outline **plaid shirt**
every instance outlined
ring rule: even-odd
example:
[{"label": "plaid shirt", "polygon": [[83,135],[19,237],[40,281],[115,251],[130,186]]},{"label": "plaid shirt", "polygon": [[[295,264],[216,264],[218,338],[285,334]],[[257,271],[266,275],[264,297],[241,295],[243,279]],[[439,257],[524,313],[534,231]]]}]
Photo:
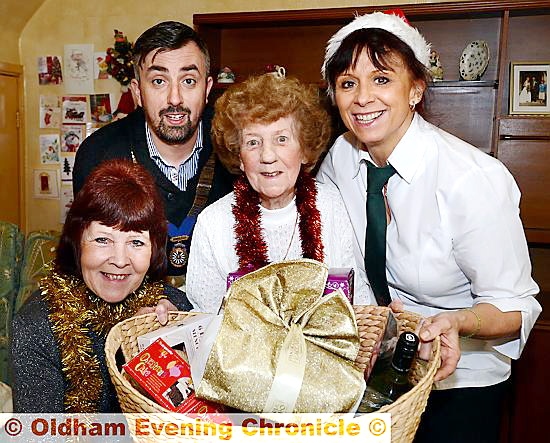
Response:
[{"label": "plaid shirt", "polygon": [[182,191],[186,191],[188,181],[197,174],[200,153],[203,147],[203,139],[202,122],[199,122],[197,138],[191,154],[184,162],[180,164],[178,168],[165,163],[160,154],[153,140],[150,129],[146,122],[145,126],[147,143],[150,157],[168,179]]}]

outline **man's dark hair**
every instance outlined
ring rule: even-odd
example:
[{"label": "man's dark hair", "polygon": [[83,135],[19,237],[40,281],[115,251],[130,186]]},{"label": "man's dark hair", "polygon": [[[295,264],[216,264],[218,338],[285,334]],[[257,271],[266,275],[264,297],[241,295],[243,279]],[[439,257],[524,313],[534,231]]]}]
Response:
[{"label": "man's dark hair", "polygon": [[174,21],[164,21],[144,31],[136,41],[133,50],[133,59],[136,78],[139,80],[139,74],[138,70],[147,55],[155,50],[155,56],[159,53],[166,51],[175,50],[180,48],[191,42],[195,43],[204,55],[205,59],[206,73],[207,77],[210,69],[210,58],[207,46],[200,36],[190,27],[182,23]]}]

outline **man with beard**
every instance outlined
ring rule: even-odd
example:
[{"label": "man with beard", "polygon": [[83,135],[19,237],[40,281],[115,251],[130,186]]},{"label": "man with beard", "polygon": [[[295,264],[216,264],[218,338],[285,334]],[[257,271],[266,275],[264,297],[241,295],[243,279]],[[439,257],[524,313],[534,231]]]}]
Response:
[{"label": "man with beard", "polygon": [[210,137],[210,129],[213,110],[205,104],[214,79],[209,75],[210,62],[208,50],[204,42],[193,29],[179,22],[167,21],[158,24],[145,31],[135,42],[133,59],[135,76],[130,85],[137,109],[124,118],[100,129],[84,140],[77,152],[73,174],[73,189],[76,196],[90,171],[103,161],[112,158],[128,158],[145,166],[153,176],[164,200],[169,229],[169,239],[167,247],[168,264],[171,283],[177,286],[183,286],[191,237],[196,218],[203,208],[232,190],[232,177],[218,161],[213,152]]}]

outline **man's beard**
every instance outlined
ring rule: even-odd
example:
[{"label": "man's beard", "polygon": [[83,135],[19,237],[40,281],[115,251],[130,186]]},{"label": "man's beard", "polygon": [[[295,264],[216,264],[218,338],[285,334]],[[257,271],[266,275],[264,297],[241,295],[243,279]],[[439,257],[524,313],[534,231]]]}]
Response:
[{"label": "man's beard", "polygon": [[[153,130],[159,139],[169,144],[182,144],[190,140],[194,134],[198,126],[193,124],[190,118],[191,112],[189,108],[185,108],[181,106],[177,107],[169,107],[164,109],[159,112],[160,119],[158,125],[153,126]],[[171,126],[165,123],[163,115],[170,113],[186,113],[188,117],[188,121],[182,126]]]}]

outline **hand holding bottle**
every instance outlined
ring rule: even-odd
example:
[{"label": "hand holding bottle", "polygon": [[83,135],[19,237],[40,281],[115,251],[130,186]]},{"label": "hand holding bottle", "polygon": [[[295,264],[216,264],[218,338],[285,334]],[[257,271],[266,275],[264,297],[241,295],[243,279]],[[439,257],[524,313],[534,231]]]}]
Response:
[{"label": "hand holding bottle", "polygon": [[[425,360],[429,360],[432,348],[431,346],[436,337],[440,336],[441,356],[441,365],[434,377],[434,381],[439,381],[444,379],[451,375],[455,370],[461,355],[459,340],[459,323],[454,311],[439,314],[426,318],[421,321],[417,332],[421,341],[419,351],[419,358]],[[398,300],[393,300],[389,306],[393,312],[401,312],[405,309],[402,302]]]}]

